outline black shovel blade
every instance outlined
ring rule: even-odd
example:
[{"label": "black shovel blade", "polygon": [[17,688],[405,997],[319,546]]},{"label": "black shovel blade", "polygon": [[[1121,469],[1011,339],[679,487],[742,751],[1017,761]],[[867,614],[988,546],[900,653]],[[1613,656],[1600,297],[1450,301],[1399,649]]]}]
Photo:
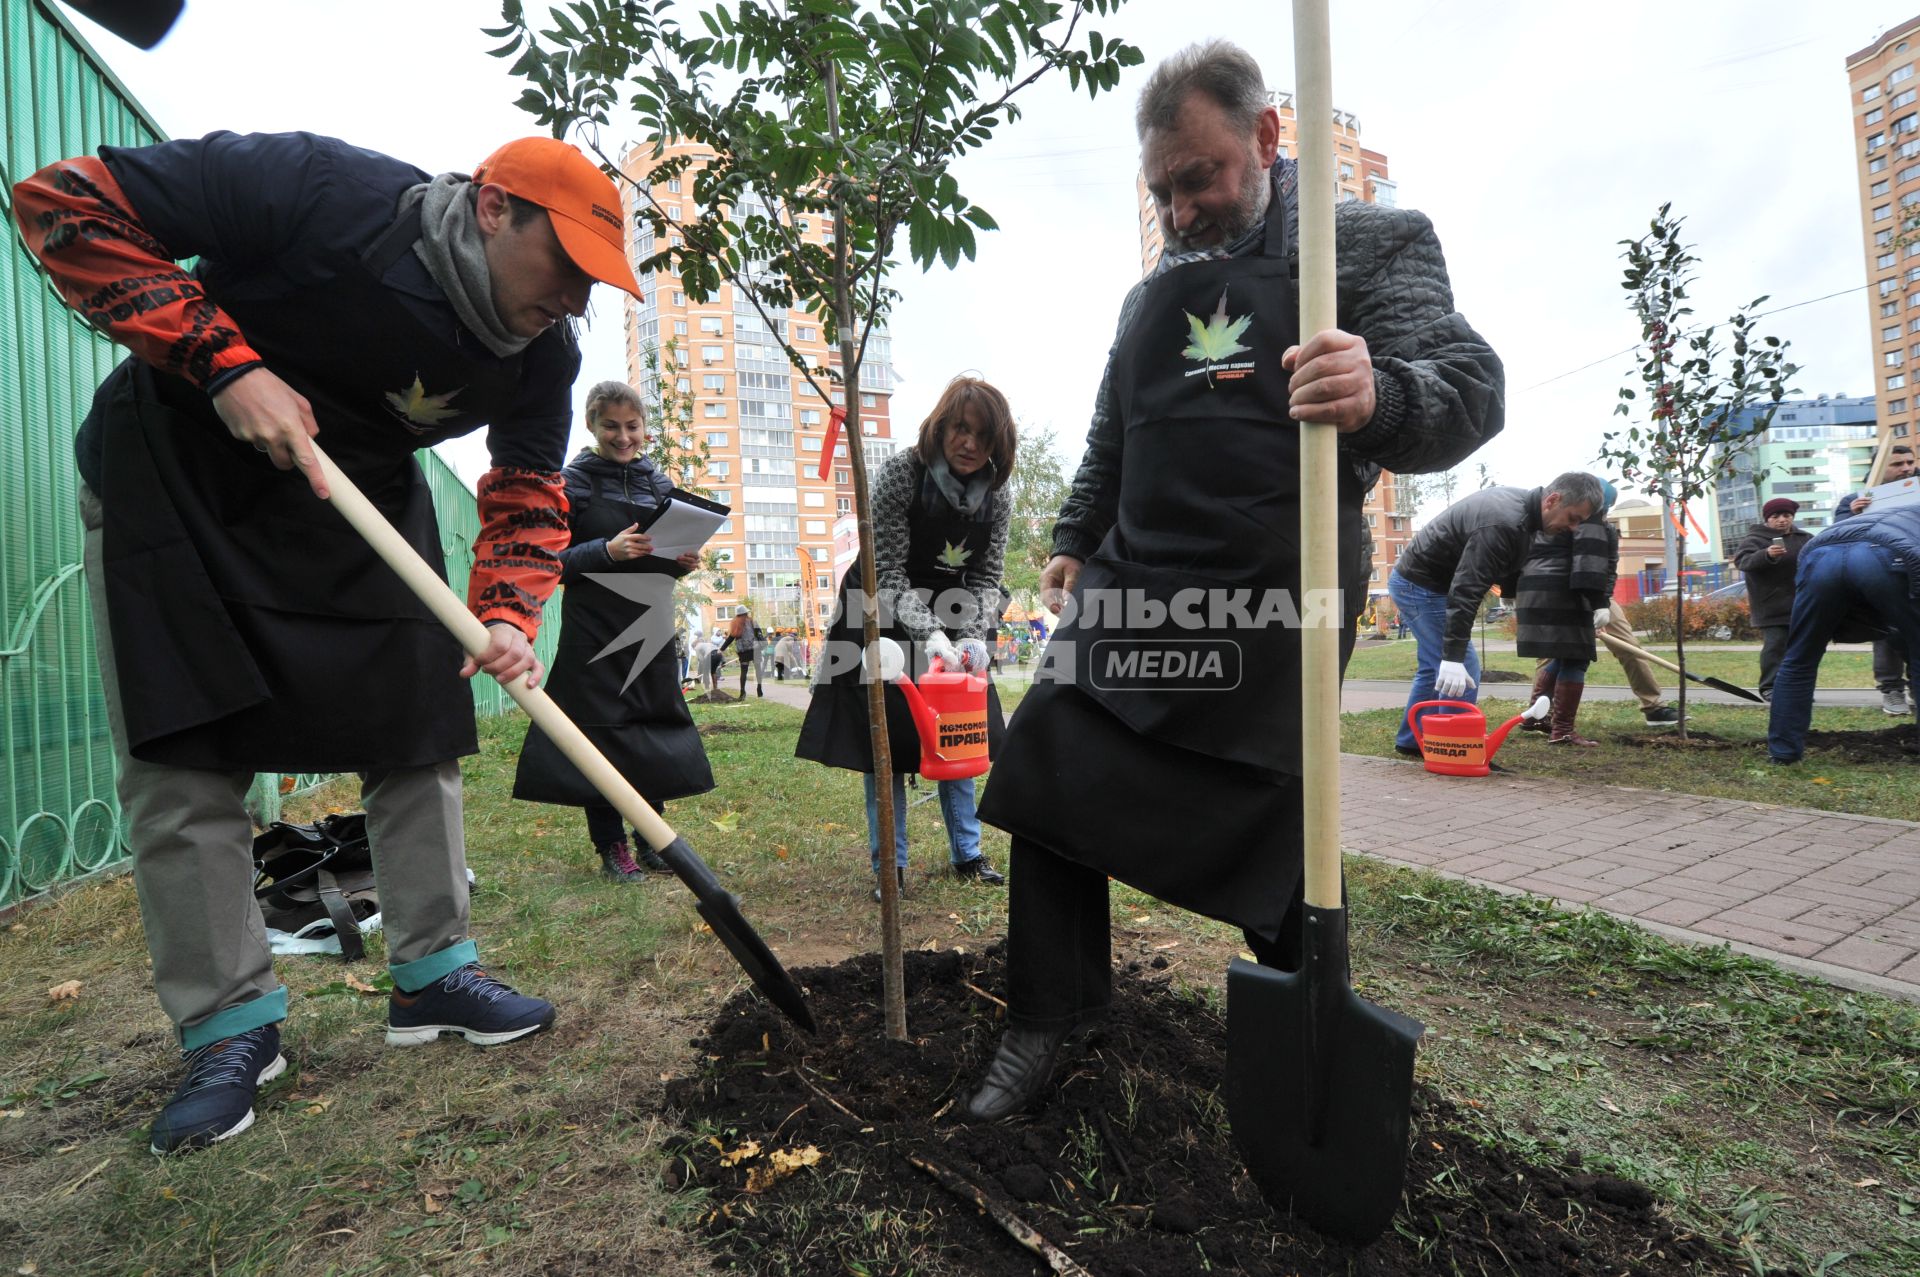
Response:
[{"label": "black shovel blade", "polygon": [[1756,692],[1717,678],[1706,676],[1696,676],[1689,673],[1689,678],[1694,678],[1708,687],[1754,703],[1767,704],[1767,700]]},{"label": "black shovel blade", "polygon": [[1401,1201],[1407,1159],[1415,1050],[1423,1025],[1358,997],[1346,980],[1344,911],[1309,911],[1309,937],[1315,912],[1339,914],[1339,960],[1309,961],[1301,973],[1287,973],[1236,959],[1228,972],[1227,1109],[1234,1137],[1264,1198],[1278,1210],[1287,1211],[1329,1236],[1355,1243],[1371,1242],[1388,1224]]},{"label": "black shovel blade", "polygon": [[656,851],[695,896],[697,911],[767,999],[809,1034],[818,1032],[804,994],[774,954],[741,913],[738,898],[724,888],[704,861],[681,838],[677,836],[670,844]]}]

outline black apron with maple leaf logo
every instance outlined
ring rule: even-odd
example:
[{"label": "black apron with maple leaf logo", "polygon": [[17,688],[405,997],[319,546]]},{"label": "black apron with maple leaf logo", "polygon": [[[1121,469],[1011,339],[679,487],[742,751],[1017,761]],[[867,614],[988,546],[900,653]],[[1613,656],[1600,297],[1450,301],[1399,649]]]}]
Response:
[{"label": "black apron with maple leaf logo", "polygon": [[[288,772],[332,772],[430,765],[475,752],[471,687],[459,676],[460,646],[340,515],[315,496],[300,473],[276,470],[266,455],[230,435],[203,390],[129,358],[101,385],[93,411],[101,445],[105,588],[130,752],[142,760],[184,767]],[[432,501],[414,450],[473,431],[510,410],[520,398],[523,370],[540,343],[572,341],[558,328],[510,359],[444,339],[410,313],[381,277],[420,237],[416,205],[330,283],[304,290],[298,299],[220,299],[254,347],[270,353],[268,368],[310,401],[326,452],[439,573],[445,560]]]},{"label": "black apron with maple leaf logo", "polygon": [[[910,587],[927,599],[936,599],[946,590],[962,589],[966,565],[987,553],[993,535],[991,499],[973,516],[963,515],[929,494],[930,480],[917,458],[913,463],[916,494],[908,514],[909,544],[906,568]],[[833,672],[829,681],[815,683],[796,748],[796,756],[830,766],[870,773],[874,770],[866,688],[857,662],[850,668]],[[904,694],[891,684],[884,689],[892,764],[895,774],[919,772],[919,738]],[[820,666],[824,675],[829,664],[825,654],[859,652],[863,641],[862,620],[849,597],[861,584],[857,561],[846,569]],[[912,642],[898,621],[883,613],[880,636],[894,638],[906,651],[911,671],[916,678],[929,666],[923,644]],[[996,690],[988,681],[989,756],[996,753],[1006,727]]]},{"label": "black apron with maple leaf logo", "polygon": [[[631,668],[638,646],[612,647],[640,617],[640,605],[595,580],[595,573],[575,577],[566,585],[560,633],[546,687],[553,699],[627,780],[653,805],[714,789],[712,771],[681,687],[678,660],[669,640],[636,675]],[[607,802],[538,725],[529,725],[518,766],[512,796],[522,800],[578,806],[599,805]],[[651,506],[592,495],[586,509],[571,519],[574,543],[610,538],[636,523],[644,526],[655,517],[671,485],[662,481]],[[603,572],[678,576],[676,563],[650,555],[614,563]],[[669,592],[658,605],[673,610]]]},{"label": "black apron with maple leaf logo", "polygon": [[[1112,358],[1112,390],[1123,432],[1117,521],[1079,575],[1072,597],[1014,720],[980,808],[982,819],[1172,903],[1274,938],[1300,878],[1300,636],[1291,619],[1300,609],[1298,428],[1289,417],[1289,377],[1280,355],[1298,340],[1297,294],[1289,269],[1281,199],[1271,199],[1262,248],[1256,255],[1175,265],[1148,280],[1137,313]],[[1339,487],[1342,662],[1349,651],[1364,583],[1358,576],[1363,490],[1348,466]]]}]

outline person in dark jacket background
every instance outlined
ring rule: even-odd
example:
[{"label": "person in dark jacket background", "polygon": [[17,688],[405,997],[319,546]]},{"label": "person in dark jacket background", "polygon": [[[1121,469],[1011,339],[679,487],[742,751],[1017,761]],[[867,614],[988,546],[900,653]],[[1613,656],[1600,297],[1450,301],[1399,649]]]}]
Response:
[{"label": "person in dark jacket background", "polygon": [[[1882,696],[1882,711],[1890,716],[1901,716],[1907,714],[1910,669],[1907,659],[1894,639],[1880,639],[1873,644],[1873,673],[1876,685]],[[1916,470],[1915,452],[1909,444],[1898,443],[1890,445],[1881,482],[1892,482],[1912,476]],[[1870,509],[1873,499],[1867,491],[1859,491],[1842,496],[1833,513],[1832,522],[1837,523]],[[1916,694],[1916,707],[1920,707],[1920,694]]]},{"label": "person in dark jacket background", "polygon": [[1598,743],[1578,734],[1575,727],[1588,669],[1596,655],[1595,631],[1611,622],[1610,603],[1617,567],[1618,531],[1604,520],[1605,501],[1592,517],[1563,535],[1535,534],[1519,577],[1515,598],[1517,653],[1542,658],[1545,664],[1537,671],[1533,695],[1551,697],[1550,744],[1592,747]]},{"label": "person in dark jacket background", "polygon": [[1920,658],[1920,504],[1872,507],[1821,531],[1801,549],[1787,648],[1776,675],[1770,713],[1768,745],[1771,761],[1782,764],[1796,763],[1804,753],[1818,668],[1830,640],[1864,628],[1890,634],[1890,640],[1907,659]]},{"label": "person in dark jacket background", "polygon": [[[1389,580],[1389,594],[1416,641],[1416,670],[1407,706],[1434,699],[1476,701],[1479,666],[1471,641],[1472,627],[1482,602],[1492,586],[1501,585],[1503,597],[1511,597],[1535,534],[1560,535],[1591,518],[1601,507],[1605,493],[1597,476],[1570,471],[1541,488],[1491,487],[1474,493],[1442,511],[1415,536],[1399,558]],[[1411,758],[1420,755],[1410,727],[1403,718],[1396,737],[1396,751]]]},{"label": "person in dark jacket background", "polygon": [[[644,453],[647,434],[639,393],[621,381],[602,381],[589,390],[584,411],[594,443],[578,452],[565,469],[570,545],[561,555],[566,608],[547,688],[557,704],[657,811],[668,801],[712,790],[712,772],[680,686],[680,660],[670,633],[645,666],[633,670],[636,648],[610,647],[640,618],[643,606],[662,632],[675,629],[669,582],[662,578],[684,576],[698,567],[698,550],[671,560],[658,558],[640,520],[651,522],[672,491],[671,482]],[[621,818],[537,724],[531,724],[523,745],[512,793],[516,799],[584,807],[591,843],[606,875],[618,881],[641,882],[645,871],[668,872],[668,867],[636,831],[630,845]],[[611,586],[612,577],[652,573],[661,597],[647,606]]]},{"label": "person in dark jacket background", "polygon": [[1768,500],[1762,508],[1763,521],[1752,526],[1735,551],[1732,562],[1745,576],[1751,624],[1762,633],[1758,692],[1770,698],[1779,664],[1785,652],[1794,603],[1795,581],[1801,550],[1813,536],[1793,524],[1799,503],[1783,496]]}]

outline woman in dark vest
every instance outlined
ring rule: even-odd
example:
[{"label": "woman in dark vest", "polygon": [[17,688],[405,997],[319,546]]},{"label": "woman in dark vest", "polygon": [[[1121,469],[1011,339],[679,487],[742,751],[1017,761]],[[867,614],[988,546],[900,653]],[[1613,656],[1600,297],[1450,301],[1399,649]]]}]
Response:
[{"label": "woman in dark vest", "polygon": [[[953,643],[966,671],[983,674],[1004,602],[999,585],[1013,502],[1006,486],[1016,454],[1016,428],[1004,394],[980,379],[962,376],[952,381],[923,423],[915,446],[890,458],[870,491],[881,632],[906,646],[914,675],[925,671],[930,651]],[[799,757],[864,773],[871,869],[879,871],[880,839],[865,686],[860,676],[861,610],[849,600],[860,584],[858,571],[847,571],[796,750]],[[1004,879],[981,854],[973,779],[938,782],[954,874],[998,886]],[[919,740],[903,695],[890,685],[885,692],[892,763],[895,863],[903,887],[907,860],[905,774],[919,770]],[[989,684],[989,751],[997,749],[1004,725],[996,693]]]},{"label": "woman in dark vest", "polygon": [[1618,555],[1618,532],[1603,518],[1613,496],[1612,484],[1602,482],[1607,504],[1569,532],[1555,535],[1535,534],[1519,576],[1515,604],[1518,654],[1546,659],[1537,673],[1533,694],[1551,696],[1550,744],[1592,747],[1599,743],[1578,734],[1575,725],[1588,670],[1596,655],[1595,630],[1608,623]]},{"label": "woman in dark vest", "polygon": [[[672,637],[671,581],[658,581],[659,598],[648,606],[635,602],[632,590],[609,588],[617,575],[682,576],[698,567],[697,551],[670,560],[652,556],[652,541],[643,530],[673,488],[644,453],[646,429],[639,395],[626,383],[605,380],[588,392],[585,416],[595,442],[579,452],[564,469],[571,542],[561,555],[565,594],[562,625],[547,686],[555,701],[658,811],[667,800],[707,792],[714,787],[711,770],[683,695]],[[628,883],[668,868],[637,834],[629,845],[621,818],[537,725],[529,727],[514,785],[514,798],[584,807],[592,844],[608,877]],[[645,606],[661,621],[656,635],[607,651],[642,615]],[[648,641],[659,643],[644,667],[633,668]]]}]

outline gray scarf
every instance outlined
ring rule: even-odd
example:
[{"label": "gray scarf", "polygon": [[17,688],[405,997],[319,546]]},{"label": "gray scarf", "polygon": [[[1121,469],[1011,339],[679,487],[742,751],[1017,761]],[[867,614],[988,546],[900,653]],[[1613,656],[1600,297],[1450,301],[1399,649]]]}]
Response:
[{"label": "gray scarf", "polygon": [[473,183],[468,175],[447,173],[404,191],[397,211],[403,214],[416,204],[422,204],[422,233],[413,248],[436,284],[443,290],[461,322],[495,355],[504,358],[521,352],[534,339],[513,334],[502,322],[495,307],[482,236],[478,227]]},{"label": "gray scarf", "polygon": [[927,467],[938,491],[961,515],[972,517],[984,507],[990,494],[995,471],[990,461],[964,480],[952,474],[944,456],[937,454]]}]

